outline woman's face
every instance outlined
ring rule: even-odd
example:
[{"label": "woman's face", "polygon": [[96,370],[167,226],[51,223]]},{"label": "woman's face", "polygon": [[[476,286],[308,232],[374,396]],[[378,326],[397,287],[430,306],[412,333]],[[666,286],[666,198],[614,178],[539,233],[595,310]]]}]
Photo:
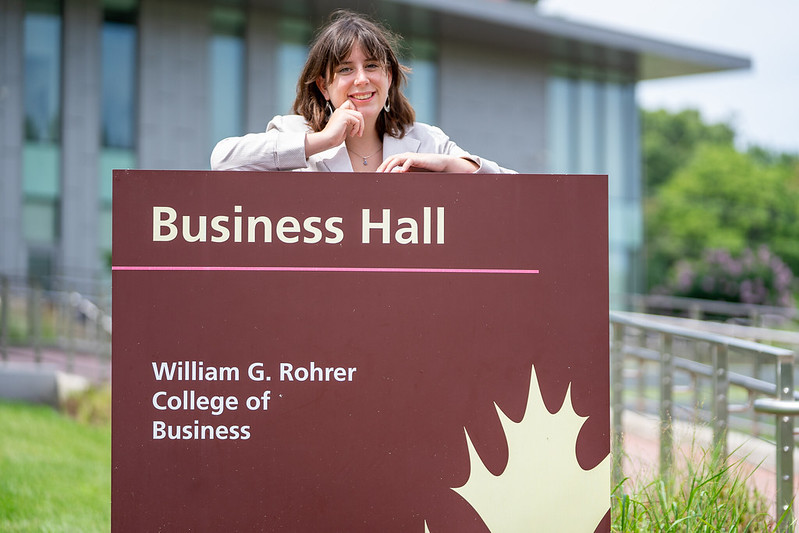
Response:
[{"label": "woman's face", "polygon": [[387,100],[391,83],[391,76],[386,66],[377,60],[366,56],[360,45],[356,43],[348,57],[340,64],[334,68],[332,78],[329,82],[321,77],[317,78],[317,85],[326,99],[330,100],[336,109],[348,100],[354,104],[357,110],[363,114],[366,120],[375,121]]}]

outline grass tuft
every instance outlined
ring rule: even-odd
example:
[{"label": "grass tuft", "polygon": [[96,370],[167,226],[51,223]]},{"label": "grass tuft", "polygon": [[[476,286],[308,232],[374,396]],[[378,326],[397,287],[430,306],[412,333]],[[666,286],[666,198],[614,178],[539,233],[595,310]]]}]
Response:
[{"label": "grass tuft", "polygon": [[737,460],[730,455],[724,456],[717,450],[695,450],[667,475],[636,481],[627,478],[616,486],[612,495],[612,532],[617,533],[684,533],[707,533],[714,532],[737,533],[756,533],[776,531],[778,524],[769,512],[770,507],[766,498],[751,486],[750,479],[753,472],[746,468],[743,460]]}]

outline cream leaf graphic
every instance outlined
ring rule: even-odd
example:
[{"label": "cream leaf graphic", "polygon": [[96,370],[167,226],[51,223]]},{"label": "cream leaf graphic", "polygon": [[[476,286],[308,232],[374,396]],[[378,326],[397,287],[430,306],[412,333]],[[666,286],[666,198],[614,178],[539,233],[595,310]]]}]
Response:
[{"label": "cream leaf graphic", "polygon": [[[609,509],[611,460],[609,454],[597,467],[586,471],[579,465],[576,455],[576,443],[578,434],[587,417],[578,416],[572,407],[570,386],[559,412],[551,415],[544,404],[533,366],[527,404],[522,422],[514,422],[495,404],[508,442],[509,456],[506,468],[498,477],[488,471],[476,451],[466,428],[465,432],[471,467],[470,476],[464,485],[453,489],[474,508],[492,533],[503,533],[525,531],[593,533]],[[429,531],[425,521],[425,533]]]}]

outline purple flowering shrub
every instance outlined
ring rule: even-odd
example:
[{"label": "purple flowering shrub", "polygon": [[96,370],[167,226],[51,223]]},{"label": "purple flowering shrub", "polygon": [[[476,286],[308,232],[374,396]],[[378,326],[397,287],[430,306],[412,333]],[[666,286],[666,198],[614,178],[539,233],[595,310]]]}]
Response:
[{"label": "purple flowering shrub", "polygon": [[661,292],[676,296],[761,305],[788,307],[793,305],[792,289],[794,277],[789,267],[765,245],[754,251],[746,249],[736,257],[726,250],[720,249],[707,250],[699,261],[681,261],[673,268],[670,283]]}]

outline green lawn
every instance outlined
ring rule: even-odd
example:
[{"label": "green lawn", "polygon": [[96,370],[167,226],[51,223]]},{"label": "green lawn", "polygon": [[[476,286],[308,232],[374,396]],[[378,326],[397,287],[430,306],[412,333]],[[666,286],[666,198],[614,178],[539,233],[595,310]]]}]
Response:
[{"label": "green lawn", "polygon": [[108,423],[98,426],[83,424],[50,408],[5,402],[0,402],[0,532],[110,532],[111,456],[111,429]]}]

